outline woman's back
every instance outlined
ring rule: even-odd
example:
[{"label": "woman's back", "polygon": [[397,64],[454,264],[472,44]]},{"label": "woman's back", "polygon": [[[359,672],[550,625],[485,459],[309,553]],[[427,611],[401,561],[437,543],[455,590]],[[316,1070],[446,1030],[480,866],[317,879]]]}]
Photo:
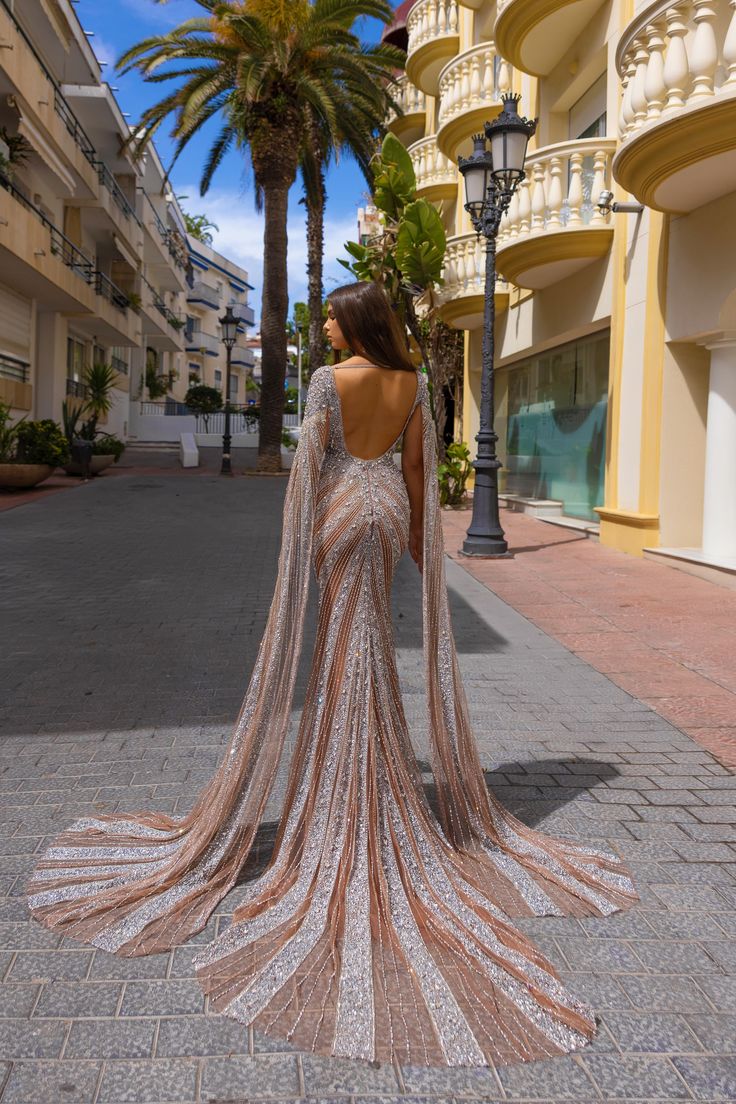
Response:
[{"label": "woman's back", "polygon": [[345,448],[350,455],[359,459],[376,459],[383,455],[400,436],[415,405],[419,384],[417,373],[370,365],[347,365],[333,367],[336,396],[339,403]]}]

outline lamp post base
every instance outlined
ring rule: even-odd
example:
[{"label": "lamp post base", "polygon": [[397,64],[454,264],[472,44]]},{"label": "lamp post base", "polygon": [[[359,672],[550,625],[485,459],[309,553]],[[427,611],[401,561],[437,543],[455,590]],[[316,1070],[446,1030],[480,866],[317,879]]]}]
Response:
[{"label": "lamp post base", "polygon": [[496,541],[492,538],[476,538],[471,540],[466,539],[457,551],[458,555],[475,558],[514,559],[514,554],[508,548],[505,541]]}]

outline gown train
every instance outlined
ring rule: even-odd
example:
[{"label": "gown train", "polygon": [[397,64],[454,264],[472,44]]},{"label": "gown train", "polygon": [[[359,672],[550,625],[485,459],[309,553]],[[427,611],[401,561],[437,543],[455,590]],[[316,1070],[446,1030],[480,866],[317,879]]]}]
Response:
[{"label": "gown train", "polygon": [[424,476],[423,569],[423,649],[431,752],[438,816],[429,805],[404,715],[395,657],[390,601],[392,576],[409,540],[409,497],[392,449],[373,460],[357,459],[346,450],[333,367],[324,365],[312,377],[283,509],[283,534],[274,595],[248,688],[220,766],[183,817],[148,810],[80,818],[46,847],[26,886],[29,908],[41,924],[121,957],[164,952],[198,932],[244,871],[285,751],[312,563],[319,585],[318,625],[308,687],[288,770],[284,801],[272,855],[264,870],[249,880],[229,928],[194,956],[196,975],[213,1009],[304,1050],[321,1054],[419,1065],[478,1066],[531,1060],[579,1049],[596,1034],[594,1011],[561,984],[552,965],[511,922],[512,917],[608,915],[639,899],[623,862],[611,852],[529,829],[488,792],[479,760],[458,664],[446,589],[435,432],[425,376],[418,371],[415,406],[421,405]]}]

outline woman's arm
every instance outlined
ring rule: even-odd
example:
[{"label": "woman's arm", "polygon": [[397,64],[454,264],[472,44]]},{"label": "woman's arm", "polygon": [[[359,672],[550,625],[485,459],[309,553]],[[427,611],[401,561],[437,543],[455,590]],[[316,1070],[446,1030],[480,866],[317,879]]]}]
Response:
[{"label": "woman's arm", "polygon": [[401,460],[402,473],[407,489],[410,506],[410,527],[409,550],[421,573],[422,570],[423,520],[424,492],[424,472],[422,442],[423,426],[421,404],[418,404],[404,432]]}]

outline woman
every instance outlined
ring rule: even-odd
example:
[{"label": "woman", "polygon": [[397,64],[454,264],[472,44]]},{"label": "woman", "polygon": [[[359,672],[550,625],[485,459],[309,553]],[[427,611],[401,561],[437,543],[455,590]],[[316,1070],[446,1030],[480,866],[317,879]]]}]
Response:
[{"label": "woman", "polygon": [[[325,364],[312,375],[299,442],[287,487],[277,582],[254,670],[222,764],[184,818],[149,811],[79,819],[45,851],[27,887],[30,907],[43,925],[125,957],[164,951],[197,933],[244,870],[284,751],[312,564],[319,584],[318,626],[310,677],[289,770],[275,846],[266,868],[246,882],[230,927],[194,957],[197,975],[214,1009],[307,1051],[371,1060],[442,1066],[502,1064],[568,1052],[584,1045],[596,1033],[594,1012],[560,984],[553,969],[509,918],[533,915],[606,915],[638,899],[622,862],[612,854],[528,829],[487,792],[473,737],[454,644],[445,581],[435,436],[425,376],[413,368],[394,312],[378,285],[357,282],[332,292],[325,328],[334,348],[354,353],[335,368]],[[428,803],[403,712],[392,635],[390,592],[394,569],[407,547],[422,573],[424,656],[437,817]],[[392,457],[403,437],[401,470]]]}]

